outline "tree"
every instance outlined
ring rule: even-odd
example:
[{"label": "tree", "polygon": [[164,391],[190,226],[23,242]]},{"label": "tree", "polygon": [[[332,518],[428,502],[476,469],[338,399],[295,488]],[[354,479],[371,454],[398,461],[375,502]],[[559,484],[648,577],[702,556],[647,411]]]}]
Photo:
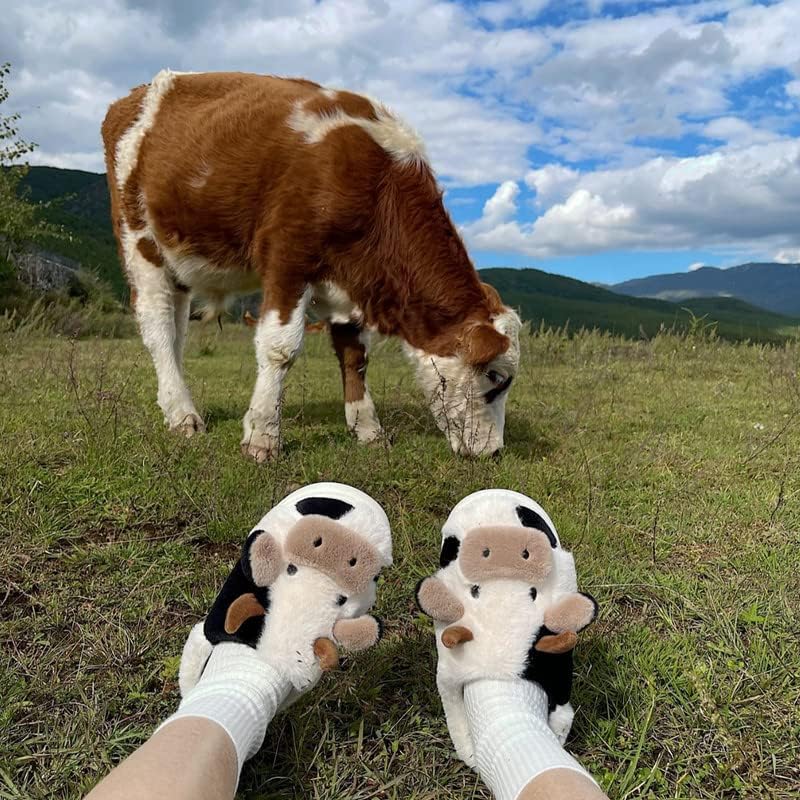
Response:
[{"label": "tree", "polygon": [[36,144],[20,138],[18,124],[20,117],[18,113],[4,114],[2,108],[9,96],[6,80],[10,73],[10,63],[0,64],[0,247],[0,256],[8,261],[27,244],[45,235],[61,235],[60,229],[44,221],[41,217],[42,204],[31,203],[19,185],[27,173],[28,165],[19,161],[36,148]]}]

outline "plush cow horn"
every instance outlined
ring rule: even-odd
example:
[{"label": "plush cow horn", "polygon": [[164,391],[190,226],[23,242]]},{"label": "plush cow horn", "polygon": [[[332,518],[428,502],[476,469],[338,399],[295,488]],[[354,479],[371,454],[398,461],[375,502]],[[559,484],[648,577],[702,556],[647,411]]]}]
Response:
[{"label": "plush cow horn", "polygon": [[449,650],[462,643],[472,641],[474,637],[471,630],[463,626],[458,626],[454,625],[447,628],[442,634],[441,640]]},{"label": "plush cow horn", "polygon": [[535,645],[535,650],[539,652],[554,654],[566,653],[574,648],[577,642],[577,634],[571,631],[565,631],[556,635],[548,635],[541,637]]},{"label": "plush cow horn", "polygon": [[255,617],[264,616],[266,612],[264,608],[253,593],[247,593],[240,596],[232,602],[227,611],[224,622],[224,628],[225,632],[231,635],[235,634],[248,619]]},{"label": "plush cow horn", "polygon": [[320,668],[324,671],[330,671],[339,667],[339,661],[338,650],[334,642],[330,639],[325,637],[321,637],[314,642],[313,651],[319,662]]}]

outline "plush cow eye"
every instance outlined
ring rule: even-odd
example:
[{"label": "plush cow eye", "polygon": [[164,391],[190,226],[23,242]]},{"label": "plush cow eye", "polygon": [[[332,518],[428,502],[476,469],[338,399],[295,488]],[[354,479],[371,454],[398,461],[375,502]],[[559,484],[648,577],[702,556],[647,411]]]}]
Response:
[{"label": "plush cow eye", "polygon": [[480,587],[477,585],[473,585],[471,588],[470,592],[472,597],[477,599],[479,597],[480,591]]},{"label": "plush cow eye", "polygon": [[489,548],[485,548],[482,553],[482,554],[484,558],[488,558],[490,554],[490,550]]},{"label": "plush cow eye", "polygon": [[537,597],[537,591],[536,587],[531,587],[530,590],[530,596],[533,601],[535,601]]},{"label": "plush cow eye", "polygon": [[357,560],[355,557],[350,559],[349,564],[352,568],[353,567],[357,564]]},{"label": "plush cow eye", "polygon": [[297,567],[293,564],[289,564],[287,567],[287,574],[292,575],[296,574],[297,572]]},{"label": "plush cow eye", "polygon": [[342,606],[346,603],[348,598],[346,596],[340,595],[337,598],[337,604],[338,606]]},{"label": "plush cow eye", "polygon": [[320,537],[316,539],[315,539],[313,543],[314,547],[320,547],[322,543],[322,538]]},{"label": "plush cow eye", "polygon": [[527,548],[522,551],[522,555],[523,559],[527,560],[529,557],[529,552],[527,549]]}]

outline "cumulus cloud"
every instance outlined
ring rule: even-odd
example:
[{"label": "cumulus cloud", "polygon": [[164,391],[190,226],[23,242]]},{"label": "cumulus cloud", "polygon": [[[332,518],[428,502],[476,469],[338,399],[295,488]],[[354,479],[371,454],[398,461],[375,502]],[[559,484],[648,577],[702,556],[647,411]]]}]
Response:
[{"label": "cumulus cloud", "polygon": [[582,172],[549,166],[527,173],[526,184],[535,191],[541,213],[533,219],[488,225],[486,210],[481,220],[465,227],[465,232],[475,246],[500,251],[518,252],[538,258],[629,248],[703,248],[741,243],[757,249],[790,247],[800,240],[796,222],[800,214],[800,140],[789,139],[687,158],[653,158],[635,167]]},{"label": "cumulus cloud", "polygon": [[690,272],[696,271],[704,267],[705,266],[704,262],[693,262],[693,263],[689,265],[688,270]]}]

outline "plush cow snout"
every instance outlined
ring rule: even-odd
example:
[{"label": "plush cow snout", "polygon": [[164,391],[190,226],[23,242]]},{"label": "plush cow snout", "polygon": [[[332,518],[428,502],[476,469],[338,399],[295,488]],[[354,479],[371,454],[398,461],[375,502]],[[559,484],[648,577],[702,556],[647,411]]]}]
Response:
[{"label": "plush cow snout", "polygon": [[545,533],[534,529],[509,526],[483,526],[470,531],[465,535],[458,558],[460,568],[465,577],[477,584],[486,579],[501,578],[517,579],[530,583],[535,583],[547,577],[552,569],[553,563],[551,543]]},{"label": "plush cow snout", "polygon": [[366,540],[353,531],[323,516],[308,515],[296,523],[287,535],[285,547],[287,559],[297,564],[318,569],[353,595],[364,591],[380,570],[380,555]]}]

